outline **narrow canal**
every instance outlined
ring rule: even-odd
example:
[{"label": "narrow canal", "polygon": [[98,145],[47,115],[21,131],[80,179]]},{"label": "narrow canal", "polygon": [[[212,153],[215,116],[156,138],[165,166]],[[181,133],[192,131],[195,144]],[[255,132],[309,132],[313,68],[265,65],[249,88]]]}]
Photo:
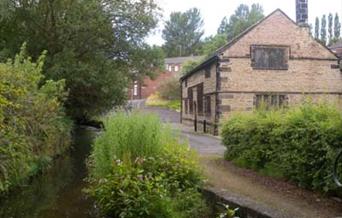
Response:
[{"label": "narrow canal", "polygon": [[34,178],[32,182],[21,190],[16,191],[12,193],[5,199],[0,200],[0,217],[7,218],[85,218],[96,217],[96,213],[91,201],[85,197],[82,190],[85,186],[84,178],[86,177],[87,173],[85,161],[90,152],[92,142],[97,132],[91,128],[81,127],[77,127],[75,131],[71,150],[56,160],[51,168],[41,175]]}]

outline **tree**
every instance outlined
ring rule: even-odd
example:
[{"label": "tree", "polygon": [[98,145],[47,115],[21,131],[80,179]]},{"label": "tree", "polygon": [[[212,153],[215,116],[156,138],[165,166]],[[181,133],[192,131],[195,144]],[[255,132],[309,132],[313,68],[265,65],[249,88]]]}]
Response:
[{"label": "tree", "polygon": [[15,55],[19,50],[21,44],[26,41],[29,55],[36,59],[44,49],[48,51],[44,70],[45,78],[56,80],[65,79],[69,94],[66,104],[68,114],[76,119],[85,119],[110,109],[115,105],[121,104],[125,99],[125,87],[130,76],[138,74],[149,74],[160,61],[156,59],[155,51],[144,43],[144,39],[157,24],[158,12],[157,6],[153,0],[138,0],[134,1],[128,0],[90,0],[86,1],[80,0],[48,0],[42,1],[20,0],[1,0],[0,11],[7,11],[0,15],[0,59],[6,59]]},{"label": "tree", "polygon": [[315,39],[319,40],[320,32],[319,34],[320,26],[320,22],[318,17],[316,17],[315,22],[315,36],[314,34]]},{"label": "tree", "polygon": [[326,15],[323,15],[322,19],[321,20],[321,33],[320,37],[321,37],[320,39],[323,44],[326,45],[327,41],[327,37],[326,22]]},{"label": "tree", "polygon": [[199,49],[198,53],[201,55],[208,56],[215,52],[217,49],[221,47],[227,43],[227,39],[226,34],[216,34],[218,35],[206,37],[203,41],[201,46]]},{"label": "tree", "polygon": [[328,18],[328,26],[329,40],[329,44],[331,43],[334,37],[333,32],[333,17],[332,13],[329,13]]},{"label": "tree", "polygon": [[334,37],[335,39],[339,39],[341,35],[341,24],[340,22],[338,13],[335,14],[334,23]]},{"label": "tree", "polygon": [[220,34],[226,33],[227,35],[228,40],[230,40],[238,35],[249,27],[256,23],[257,22],[264,17],[263,10],[262,6],[258,4],[252,4],[251,8],[250,9],[248,5],[242,4],[241,3],[236,10],[234,15],[230,16],[229,21],[228,23],[227,21],[227,17],[224,17],[219,28],[217,32]]},{"label": "tree", "polygon": [[202,29],[203,25],[203,21],[201,17],[200,12],[197,8],[192,8],[185,12],[175,12],[171,13],[170,18],[166,23],[164,30],[162,32],[162,36],[165,41],[165,43],[163,47],[165,52],[168,57],[193,55],[198,48],[200,44],[201,37],[203,36],[204,32]]}]

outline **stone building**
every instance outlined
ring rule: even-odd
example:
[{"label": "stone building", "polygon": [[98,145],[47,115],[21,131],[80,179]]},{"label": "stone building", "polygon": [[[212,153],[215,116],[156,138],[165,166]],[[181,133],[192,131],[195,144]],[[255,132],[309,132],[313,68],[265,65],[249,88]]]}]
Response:
[{"label": "stone building", "polygon": [[172,77],[179,77],[182,70],[182,68],[183,64],[189,61],[198,61],[204,57],[200,56],[189,56],[187,57],[180,57],[166,58],[164,62],[165,66],[165,70],[159,73],[157,77],[152,79],[148,77],[146,77],[142,80],[137,80],[133,81],[132,87],[130,89],[128,93],[129,99],[133,100],[136,99],[147,99],[150,95],[154,94],[158,90],[162,83],[166,81]]},{"label": "stone building", "polygon": [[216,53],[180,79],[182,88],[182,105],[181,120],[183,124],[190,125],[196,130],[218,135],[220,123],[235,111],[252,111],[262,103],[274,107],[280,107],[284,105],[293,105],[299,103],[309,96],[314,99],[323,99],[340,103],[342,92],[342,73],[338,66],[338,59],[336,55],[318,42],[310,35],[307,23],[307,0],[297,0],[297,23],[290,19],[285,13],[278,9],[248,29],[224,46],[216,51]]}]

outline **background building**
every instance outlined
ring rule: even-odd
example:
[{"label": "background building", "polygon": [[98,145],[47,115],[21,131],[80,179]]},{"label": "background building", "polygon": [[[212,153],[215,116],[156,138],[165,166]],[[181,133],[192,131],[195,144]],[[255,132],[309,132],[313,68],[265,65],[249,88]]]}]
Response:
[{"label": "background building", "polygon": [[132,87],[129,91],[128,96],[129,94],[129,99],[133,100],[138,99],[146,99],[151,95],[157,92],[157,91],[162,83],[168,80],[169,78],[178,76],[180,77],[182,69],[182,67],[186,62],[193,61],[198,61],[202,59],[204,57],[200,56],[190,56],[188,57],[182,57],[166,58],[165,61],[165,69],[160,73],[159,73],[157,77],[153,79],[147,77],[142,80],[138,80],[134,81]]}]

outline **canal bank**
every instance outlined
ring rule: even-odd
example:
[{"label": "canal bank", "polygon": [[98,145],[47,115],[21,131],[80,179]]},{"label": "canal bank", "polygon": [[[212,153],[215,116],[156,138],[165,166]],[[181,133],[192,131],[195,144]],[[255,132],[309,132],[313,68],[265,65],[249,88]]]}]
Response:
[{"label": "canal bank", "polygon": [[19,190],[13,191],[5,198],[0,200],[0,217],[13,218],[85,218],[96,217],[96,211],[91,200],[87,199],[85,195],[82,191],[86,184],[84,180],[87,174],[86,161],[91,149],[91,145],[96,135],[97,131],[92,128],[81,126],[74,130],[72,146],[70,150],[56,160],[51,167],[41,175],[34,177],[30,183]]}]

